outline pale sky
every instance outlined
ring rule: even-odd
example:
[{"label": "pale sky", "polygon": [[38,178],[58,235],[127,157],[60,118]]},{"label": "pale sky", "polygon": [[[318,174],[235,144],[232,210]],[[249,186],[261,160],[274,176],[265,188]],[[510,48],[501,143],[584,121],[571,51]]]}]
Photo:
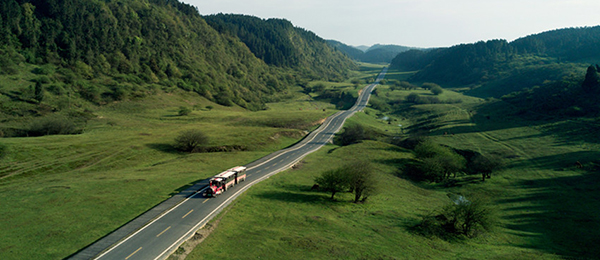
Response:
[{"label": "pale sky", "polygon": [[493,39],[505,39],[511,41],[528,35],[559,28],[590,26],[600,25],[600,0],[371,0],[367,1],[355,0],[304,0],[300,1],[288,0],[183,0],[183,2],[196,6],[202,15],[221,13],[230,13],[251,15],[263,18],[283,18],[289,20],[296,26],[312,31],[324,39],[334,39],[350,45],[394,44],[415,47],[442,47]]}]

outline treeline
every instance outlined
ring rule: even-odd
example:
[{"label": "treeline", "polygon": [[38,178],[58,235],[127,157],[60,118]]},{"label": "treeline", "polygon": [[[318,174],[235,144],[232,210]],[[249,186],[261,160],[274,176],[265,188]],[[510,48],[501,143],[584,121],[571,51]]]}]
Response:
[{"label": "treeline", "polygon": [[401,53],[392,61],[391,66],[407,71],[420,70],[409,80],[434,82],[446,86],[469,86],[474,89],[482,87],[469,93],[478,96],[492,96],[499,97],[514,91],[541,84],[548,81],[556,81],[571,73],[581,71],[583,67],[575,63],[582,62],[588,63],[600,58],[600,51],[597,47],[600,43],[600,26],[596,27],[574,28],[557,30],[524,37],[509,43],[505,40],[498,40],[482,41],[471,44],[463,44],[447,48],[442,48],[431,50],[413,50]]},{"label": "treeline", "polygon": [[[210,100],[228,106],[236,104],[251,110],[264,109],[264,103],[279,99],[285,94],[287,87],[307,78],[344,79],[348,68],[355,66],[349,59],[328,47],[322,39],[310,32],[293,27],[288,21],[276,20],[248,24],[250,33],[260,31],[273,37],[259,37],[247,43],[253,51],[263,48],[260,56],[250,51],[237,33],[221,34],[208,24],[195,7],[175,0],[5,0],[0,2],[0,75],[17,75],[26,67],[22,64],[32,64],[38,67],[37,71],[43,92],[85,99],[96,104],[100,104],[132,97],[142,97],[159,89],[170,91],[175,88],[196,92]],[[25,91],[5,92],[17,100],[27,100]],[[246,17],[241,24],[254,19]],[[274,66],[289,67],[293,69],[282,69]],[[280,38],[284,34],[289,36],[285,39]]]},{"label": "treeline", "polygon": [[341,80],[347,76],[347,70],[355,68],[354,63],[341,53],[328,46],[324,40],[311,32],[300,28],[294,27],[292,23],[283,19],[263,19],[253,16],[230,14],[218,14],[216,15],[205,16],[206,21],[214,28],[221,33],[237,37],[246,44],[255,56],[263,60],[268,64],[286,68],[291,68],[298,71],[303,75],[315,79]]},{"label": "treeline", "polygon": [[509,94],[502,97],[503,100],[512,104],[520,108],[518,114],[527,115],[532,113],[545,115],[574,117],[585,116],[600,116],[600,77],[598,73],[600,66],[596,65],[588,66],[587,72],[583,75],[573,75],[558,81],[549,83]]}]

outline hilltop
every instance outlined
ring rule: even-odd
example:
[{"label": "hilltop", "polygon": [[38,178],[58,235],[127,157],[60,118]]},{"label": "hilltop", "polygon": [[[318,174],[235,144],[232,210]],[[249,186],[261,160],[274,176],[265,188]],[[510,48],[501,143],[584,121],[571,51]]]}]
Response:
[{"label": "hilltop", "polygon": [[401,70],[410,71],[419,71],[409,80],[417,82],[433,82],[448,87],[467,87],[471,89],[467,94],[483,97],[500,97],[509,93],[559,80],[574,73],[583,74],[586,67],[600,60],[600,52],[597,48],[600,43],[600,26],[592,27],[559,29],[521,38],[511,42],[504,40],[492,40],[429,50],[413,50],[401,53],[392,61],[391,66]]},{"label": "hilltop", "polygon": [[338,41],[334,40],[327,40],[327,43],[345,54],[349,57],[357,61],[372,63],[387,63],[391,62],[393,58],[400,53],[419,48],[403,46],[399,45],[388,45],[376,44],[369,47],[365,46],[357,47],[350,46]]}]

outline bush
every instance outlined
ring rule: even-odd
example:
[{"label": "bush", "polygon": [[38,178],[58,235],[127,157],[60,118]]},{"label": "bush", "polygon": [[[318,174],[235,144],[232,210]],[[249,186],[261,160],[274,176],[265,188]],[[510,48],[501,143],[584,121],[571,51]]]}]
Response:
[{"label": "bush", "polygon": [[188,131],[181,132],[178,137],[175,138],[175,142],[174,146],[177,150],[185,152],[197,152],[199,147],[208,144],[209,139],[202,131],[198,130],[186,130]]},{"label": "bush", "polygon": [[185,116],[190,114],[191,113],[191,109],[187,107],[181,106],[178,112],[179,117],[180,116]]},{"label": "bush", "polygon": [[8,146],[4,144],[0,143],[0,160],[7,156],[7,155],[9,151]]},{"label": "bush", "polygon": [[69,118],[62,116],[53,116],[49,117],[40,118],[32,122],[27,132],[28,137],[29,136],[59,135],[76,134],[81,132],[77,130],[75,123]]},{"label": "bush", "polygon": [[443,89],[438,85],[437,85],[430,87],[430,91],[435,95],[439,95],[443,93]]},{"label": "bush", "polygon": [[469,201],[464,199],[444,207],[439,213],[429,215],[424,217],[419,225],[417,225],[417,229],[423,234],[429,236],[437,236],[443,238],[448,238],[457,236],[465,236],[471,238],[476,236],[483,231],[490,231],[493,227],[497,225],[497,218],[495,210],[482,199],[476,198]]},{"label": "bush", "polygon": [[356,143],[363,140],[373,140],[373,133],[364,128],[362,125],[356,124],[357,125],[352,125],[344,127],[344,131],[336,136],[335,141],[338,145],[345,146]]}]

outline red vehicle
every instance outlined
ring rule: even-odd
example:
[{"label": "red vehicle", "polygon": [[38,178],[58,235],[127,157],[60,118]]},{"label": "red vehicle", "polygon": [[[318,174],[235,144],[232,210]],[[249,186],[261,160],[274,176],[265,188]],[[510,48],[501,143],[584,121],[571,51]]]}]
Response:
[{"label": "red vehicle", "polygon": [[215,176],[210,179],[208,188],[204,191],[203,195],[206,197],[213,197],[222,193],[228,189],[228,188],[232,187],[242,181],[245,181],[246,177],[245,170],[246,172],[246,167],[241,166],[237,166],[221,173]]}]

